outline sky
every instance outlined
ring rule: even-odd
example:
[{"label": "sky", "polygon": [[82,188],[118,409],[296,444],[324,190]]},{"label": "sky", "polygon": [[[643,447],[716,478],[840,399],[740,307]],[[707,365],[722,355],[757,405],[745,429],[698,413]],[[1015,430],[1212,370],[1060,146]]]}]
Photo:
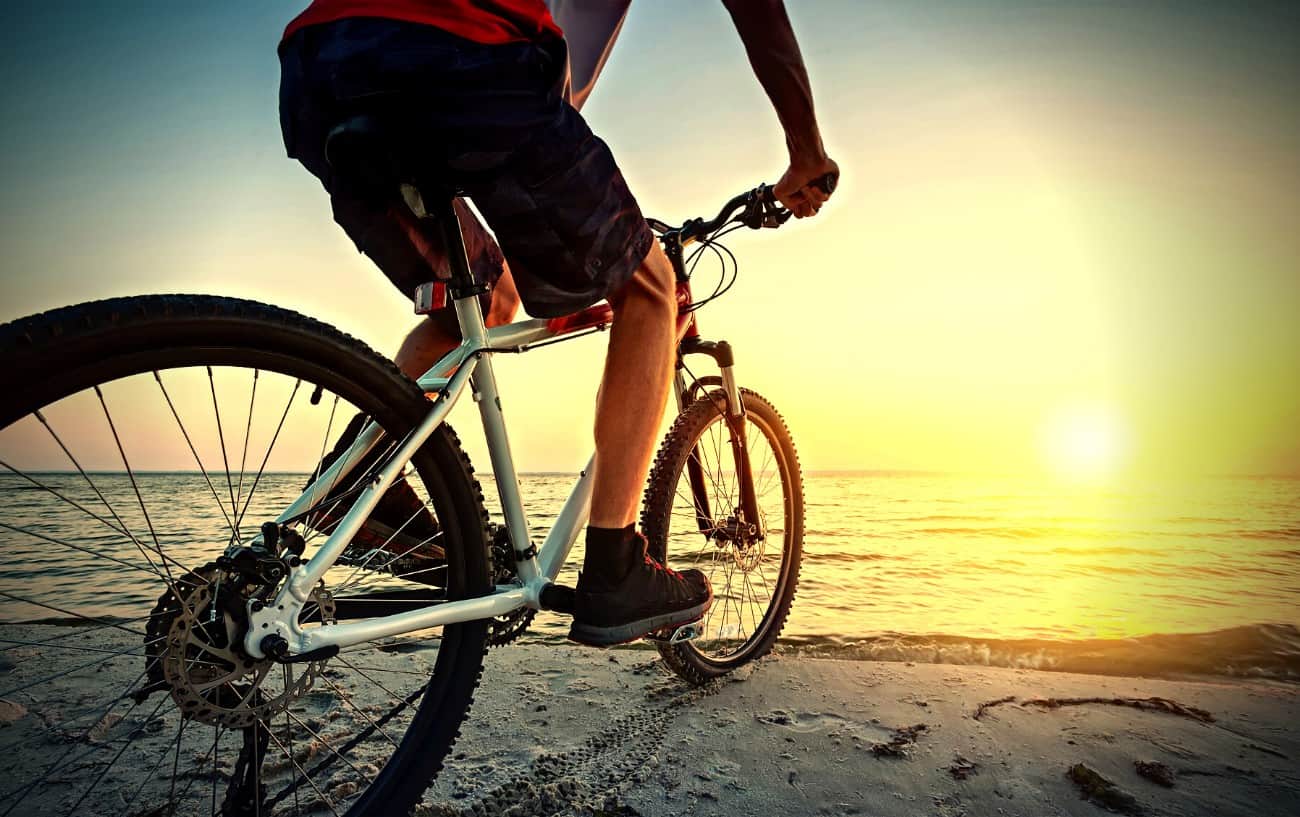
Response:
[{"label": "sky", "polygon": [[[1293,4],[792,1],[787,4],[808,65],[825,143],[843,170],[840,190],[820,216],[776,231],[732,235],[741,275],[731,292],[701,313],[703,333],[736,346],[738,380],[766,395],[786,416],[808,469],[1217,473],[1300,473],[1300,13]],[[83,300],[147,292],[210,292],[273,302],[327,321],[390,354],[414,320],[407,302],[333,224],[320,183],[285,156],[278,129],[276,42],[301,0],[239,0],[211,3],[8,2],[0,35],[0,180],[0,321]],[[584,115],[611,146],[646,214],[670,221],[712,214],[724,199],[784,171],[783,137],[721,4],[703,0],[637,0]],[[499,362],[498,375],[520,470],[575,470],[586,461],[603,341],[597,337]],[[477,462],[488,462],[468,408],[453,415]]]}]

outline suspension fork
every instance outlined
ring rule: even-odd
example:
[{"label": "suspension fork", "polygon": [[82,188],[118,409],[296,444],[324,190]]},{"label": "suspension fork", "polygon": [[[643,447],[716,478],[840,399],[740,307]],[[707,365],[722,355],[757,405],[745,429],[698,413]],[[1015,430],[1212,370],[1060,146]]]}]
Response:
[{"label": "suspension fork", "polygon": [[[740,507],[735,509],[719,509],[724,513],[739,513],[738,526],[742,536],[752,540],[763,536],[751,464],[747,446],[747,417],[734,375],[734,355],[727,341],[704,341],[688,335],[680,344],[680,355],[698,353],[712,356],[719,367],[726,404],[723,417],[730,434],[729,444],[740,489]],[[697,443],[686,462],[699,527],[703,533],[716,526],[708,505],[708,495]],[[679,401],[685,403],[686,395],[680,392]],[[685,386],[678,372],[679,389]]]},{"label": "suspension fork", "polygon": [[[700,456],[698,441],[692,448],[688,456],[686,467],[698,528],[707,538],[715,526],[713,521],[708,492]],[[677,400],[679,413],[687,407],[692,394],[691,390],[687,387],[682,373],[683,369],[679,356],[674,383],[674,390]]]}]

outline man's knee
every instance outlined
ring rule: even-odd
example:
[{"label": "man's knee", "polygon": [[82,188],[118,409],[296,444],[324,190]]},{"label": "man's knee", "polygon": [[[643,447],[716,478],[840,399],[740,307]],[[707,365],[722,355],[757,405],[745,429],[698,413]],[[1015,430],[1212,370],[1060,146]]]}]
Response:
[{"label": "man's knee", "polygon": [[486,317],[486,325],[490,328],[508,324],[513,321],[521,302],[510,271],[508,265],[504,264],[501,276],[491,290],[491,302],[489,311]]},{"label": "man's knee", "polygon": [[609,300],[616,313],[625,307],[632,301],[643,303],[648,306],[668,312],[676,312],[676,284],[675,275],[671,263],[656,241],[631,278]]}]

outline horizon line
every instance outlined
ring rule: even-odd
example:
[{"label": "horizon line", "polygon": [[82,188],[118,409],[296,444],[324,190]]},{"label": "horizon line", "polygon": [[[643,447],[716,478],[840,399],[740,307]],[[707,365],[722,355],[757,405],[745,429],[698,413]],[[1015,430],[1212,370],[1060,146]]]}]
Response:
[{"label": "horizon line", "polygon": [[[806,476],[969,476],[992,477],[1019,476],[1042,476],[1040,472],[1026,470],[1020,471],[984,471],[964,469],[902,468],[834,468],[830,469],[808,469],[801,472]],[[1226,472],[1188,475],[1194,478],[1227,479],[1279,479],[1300,480],[1300,472]],[[519,476],[561,477],[574,477],[580,474],[580,470],[522,470],[517,472]],[[184,474],[201,475],[205,472],[195,469],[132,469],[132,473],[139,475],[169,475]],[[11,468],[5,476],[20,476],[24,473],[62,475],[75,475],[81,473],[75,469],[31,469],[18,472]],[[127,475],[127,471],[123,469],[84,469],[85,474],[108,475]],[[311,472],[294,470],[269,470],[260,472],[264,475],[303,476]],[[493,477],[493,471],[476,471],[476,476]]]}]

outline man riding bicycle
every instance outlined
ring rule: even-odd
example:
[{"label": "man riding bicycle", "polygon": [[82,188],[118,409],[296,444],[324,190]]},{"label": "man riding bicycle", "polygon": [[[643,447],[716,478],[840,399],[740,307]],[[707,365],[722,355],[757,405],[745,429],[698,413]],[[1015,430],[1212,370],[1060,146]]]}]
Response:
[{"label": "man riding bicycle", "polygon": [[[412,216],[397,196],[380,200],[335,178],[324,151],[330,129],[356,112],[399,111],[402,123],[473,202],[495,234],[496,242],[462,200],[455,203],[475,279],[491,284],[482,304],[488,327],[510,323],[520,303],[535,317],[559,317],[607,299],[615,313],[596,409],[592,509],[570,638],[597,647],[633,640],[663,627],[699,620],[712,601],[708,579],[698,570],[670,571],[651,558],[633,523],[672,376],[677,305],[674,270],[648,227],[606,144],[593,134],[579,113],[620,29],[631,0],[519,0],[316,0],[286,28],[279,50],[282,65],[281,122],[287,151],[318,177],[330,194],[335,220],[404,294],[446,273],[446,252],[438,230]],[[782,0],[723,0],[784,129],[791,162],[773,192],[797,218],[815,215],[829,196],[813,181],[839,170],[822,145],[806,71]],[[455,315],[444,309],[421,322],[404,341],[395,360],[405,374],[417,378],[460,341]],[[408,508],[416,500],[408,485],[397,483],[383,504]]]}]

